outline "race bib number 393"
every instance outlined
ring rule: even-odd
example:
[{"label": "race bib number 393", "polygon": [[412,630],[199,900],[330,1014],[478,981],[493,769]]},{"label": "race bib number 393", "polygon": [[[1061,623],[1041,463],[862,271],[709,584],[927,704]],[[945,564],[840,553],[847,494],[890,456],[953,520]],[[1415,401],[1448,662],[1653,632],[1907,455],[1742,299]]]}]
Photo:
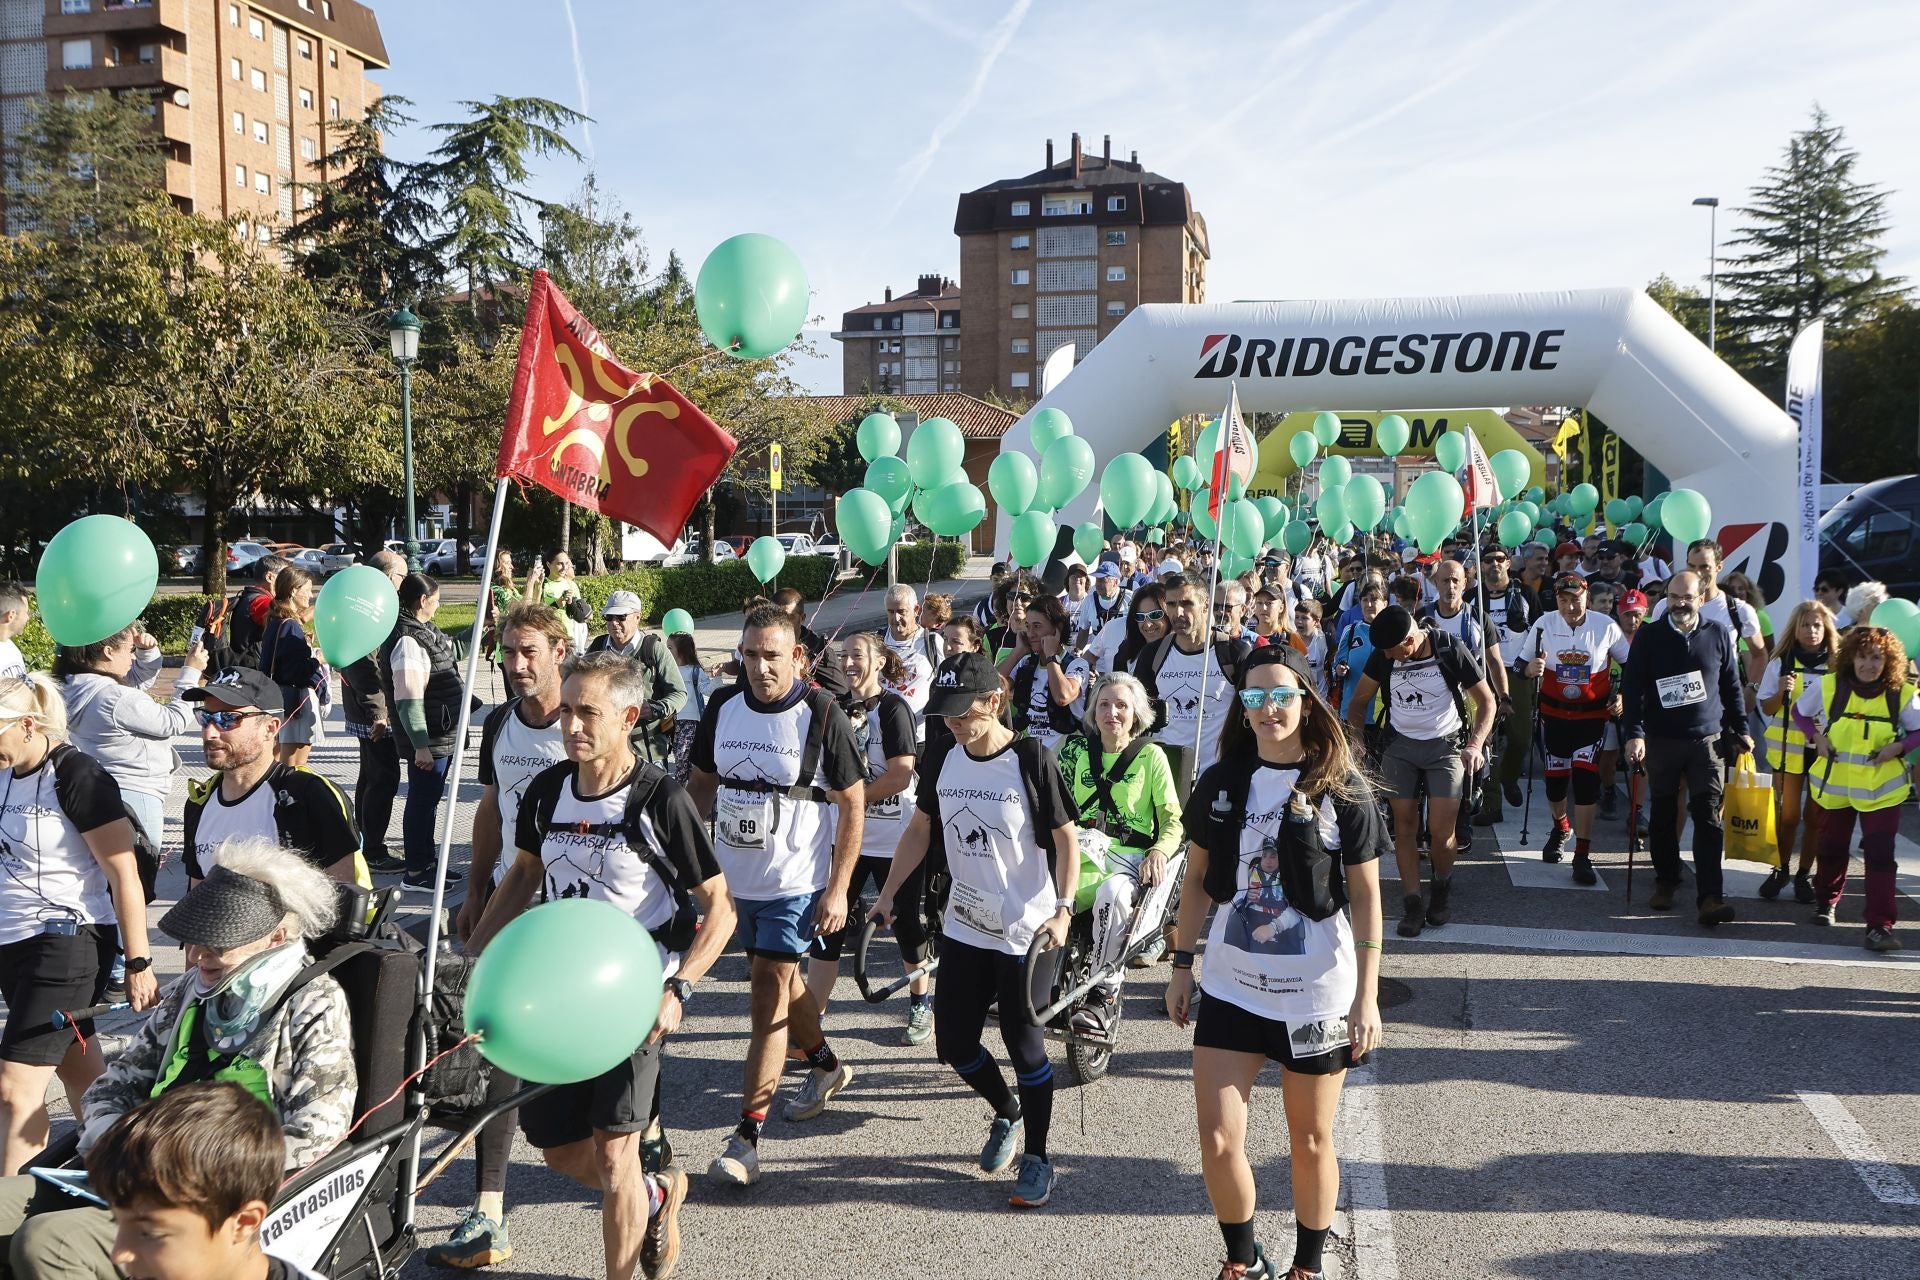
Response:
[{"label": "race bib number 393", "polygon": [[1654,683],[1660,705],[1666,709],[1674,709],[1704,702],[1706,697],[1705,674],[1695,671],[1659,678]]}]

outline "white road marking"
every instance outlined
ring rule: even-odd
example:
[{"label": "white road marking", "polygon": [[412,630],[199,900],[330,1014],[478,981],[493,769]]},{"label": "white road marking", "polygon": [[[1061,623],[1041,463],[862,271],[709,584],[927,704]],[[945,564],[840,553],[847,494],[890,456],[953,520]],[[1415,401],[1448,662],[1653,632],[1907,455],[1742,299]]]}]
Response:
[{"label": "white road marking", "polygon": [[1503,851],[1502,856],[1512,884],[1517,888],[1536,889],[1562,889],[1605,893],[1609,887],[1596,869],[1597,883],[1589,886],[1573,882],[1570,861],[1556,864],[1543,862],[1537,852]]},{"label": "white road marking", "polygon": [[1799,1091],[1797,1095],[1876,1199],[1888,1205],[1920,1207],[1920,1195],[1898,1167],[1887,1160],[1879,1147],[1838,1098],[1830,1093]]},{"label": "white road marking", "polygon": [[1378,1102],[1378,1080],[1372,1063],[1349,1070],[1336,1123],[1336,1150],[1340,1153],[1344,1187],[1352,1224],[1356,1271],[1360,1280],[1399,1280],[1398,1261],[1386,1183],[1384,1141]]},{"label": "white road marking", "polygon": [[1549,951],[1646,956],[1733,959],[1798,964],[1818,964],[1891,968],[1920,966],[1920,954],[1909,951],[1868,956],[1841,946],[1739,940],[1700,936],[1677,936],[1463,924],[1454,923],[1429,929],[1417,938],[1402,941],[1416,945],[1424,943],[1457,944]]}]

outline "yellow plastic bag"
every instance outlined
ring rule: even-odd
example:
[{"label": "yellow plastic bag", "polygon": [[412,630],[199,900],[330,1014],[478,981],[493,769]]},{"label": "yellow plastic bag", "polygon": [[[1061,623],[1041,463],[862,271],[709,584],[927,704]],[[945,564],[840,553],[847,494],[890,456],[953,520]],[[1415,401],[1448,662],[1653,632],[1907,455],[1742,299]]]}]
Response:
[{"label": "yellow plastic bag", "polygon": [[1722,815],[1725,834],[1725,858],[1778,866],[1780,859],[1776,834],[1774,800],[1770,775],[1758,774],[1752,754],[1744,754],[1739,757],[1724,793]]}]

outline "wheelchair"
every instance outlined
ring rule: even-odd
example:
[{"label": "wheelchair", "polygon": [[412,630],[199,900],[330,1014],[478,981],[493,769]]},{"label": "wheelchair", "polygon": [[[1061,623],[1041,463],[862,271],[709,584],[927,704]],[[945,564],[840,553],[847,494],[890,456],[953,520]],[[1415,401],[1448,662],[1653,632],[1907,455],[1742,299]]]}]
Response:
[{"label": "wheelchair", "polygon": [[872,903],[864,899],[850,904],[850,918],[863,921],[856,943],[853,974],[856,985],[866,1003],[878,1004],[907,989],[913,981],[938,971],[942,921],[950,880],[943,867],[930,869],[923,908],[925,912],[928,958],[917,966],[909,967],[902,962],[902,972],[895,974],[887,960],[874,953],[873,944],[884,928],[868,916]]}]

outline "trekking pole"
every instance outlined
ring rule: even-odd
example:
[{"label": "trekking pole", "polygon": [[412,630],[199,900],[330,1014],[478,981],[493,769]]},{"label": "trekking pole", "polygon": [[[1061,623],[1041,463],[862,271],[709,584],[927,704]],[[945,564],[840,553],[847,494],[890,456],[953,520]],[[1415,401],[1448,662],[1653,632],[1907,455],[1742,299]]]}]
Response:
[{"label": "trekking pole", "polygon": [[[1534,700],[1527,751],[1527,782],[1521,836],[1522,846],[1530,844],[1530,815],[1535,775],[1537,771],[1536,757],[1540,752],[1540,693],[1543,682],[1543,674],[1533,678]],[[1537,630],[1535,660],[1540,657],[1545,635]]]}]

